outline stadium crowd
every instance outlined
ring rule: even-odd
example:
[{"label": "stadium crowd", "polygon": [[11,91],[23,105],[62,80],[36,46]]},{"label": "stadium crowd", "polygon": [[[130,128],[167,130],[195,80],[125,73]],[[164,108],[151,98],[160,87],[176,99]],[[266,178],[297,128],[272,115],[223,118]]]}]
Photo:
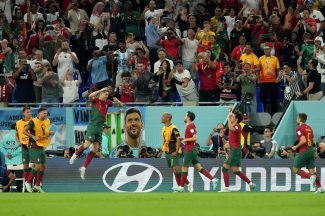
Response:
[{"label": "stadium crowd", "polygon": [[244,99],[252,102],[251,111],[255,112],[259,103],[267,112],[274,113],[286,106],[292,99],[313,100],[320,100],[325,90],[324,47],[324,1],[318,0],[291,1],[275,0],[161,0],[155,1],[105,0],[62,0],[58,1],[48,0],[0,0],[0,38],[1,42],[0,67],[0,85],[2,106],[10,102],[26,103],[37,102],[56,103],[60,102],[71,103],[82,101],[86,93],[112,84],[114,94],[120,98],[122,102],[145,102],[152,101],[173,102],[177,101],[212,102],[232,102]]}]

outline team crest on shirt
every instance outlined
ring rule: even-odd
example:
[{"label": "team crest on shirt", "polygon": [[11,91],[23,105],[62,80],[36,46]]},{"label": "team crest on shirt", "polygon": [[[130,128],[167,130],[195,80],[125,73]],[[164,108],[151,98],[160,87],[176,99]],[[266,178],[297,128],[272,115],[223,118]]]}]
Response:
[{"label": "team crest on shirt", "polygon": [[300,130],[299,132],[298,130],[297,133],[300,137],[301,133]]},{"label": "team crest on shirt", "polygon": [[235,129],[238,130],[238,126],[235,126]]},{"label": "team crest on shirt", "polygon": [[194,129],[191,129],[190,132],[193,133],[194,133]]}]

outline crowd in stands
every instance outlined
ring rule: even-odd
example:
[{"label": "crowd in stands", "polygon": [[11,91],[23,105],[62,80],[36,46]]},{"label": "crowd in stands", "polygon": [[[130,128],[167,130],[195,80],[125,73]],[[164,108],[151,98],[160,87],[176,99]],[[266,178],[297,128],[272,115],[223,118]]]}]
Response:
[{"label": "crowd in stands", "polygon": [[125,0],[38,0],[0,0],[0,39],[1,43],[0,66],[0,77],[1,105],[9,102],[28,103],[34,102],[57,103],[61,102],[70,103],[82,101],[82,93],[111,85],[123,102],[145,102],[152,101],[173,102],[177,101],[208,102],[219,102],[223,103],[239,101],[243,98],[251,100],[253,113],[259,103],[264,104],[264,109],[271,113],[275,113],[294,99],[320,100],[325,90],[324,23],[323,13],[325,4],[323,0],[300,0],[294,1],[272,0],[142,0],[135,1]]}]

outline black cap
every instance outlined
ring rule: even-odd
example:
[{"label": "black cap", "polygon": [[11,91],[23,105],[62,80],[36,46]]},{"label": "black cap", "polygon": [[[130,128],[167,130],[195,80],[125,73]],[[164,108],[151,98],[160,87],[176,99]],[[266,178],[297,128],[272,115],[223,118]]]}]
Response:
[{"label": "black cap", "polygon": [[175,65],[181,64],[182,66],[183,64],[182,60],[178,59],[177,61],[176,59]]}]

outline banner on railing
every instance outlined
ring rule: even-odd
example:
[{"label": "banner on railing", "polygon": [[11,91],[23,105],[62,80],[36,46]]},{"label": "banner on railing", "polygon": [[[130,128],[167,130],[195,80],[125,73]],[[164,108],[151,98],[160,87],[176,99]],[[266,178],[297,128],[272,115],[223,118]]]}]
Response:
[{"label": "banner on railing", "polygon": [[[47,168],[43,183],[46,191],[51,192],[172,192],[171,188],[176,185],[171,169],[167,167],[166,159],[96,159],[92,162],[87,170],[86,177],[84,181],[80,179],[78,168],[82,165],[83,160],[78,159],[73,166],[68,165],[68,159],[47,159]],[[310,179],[303,179],[292,172],[292,160],[282,160],[278,159],[270,160],[263,159],[259,160],[243,160],[241,168],[253,182],[257,184],[256,191],[307,191],[314,190],[310,184]],[[194,188],[196,192],[208,191],[212,191],[212,185],[210,180],[190,167],[188,174],[189,181],[194,184]],[[224,186],[221,170],[223,160],[207,159],[201,159],[201,164],[214,176],[221,180],[217,190],[219,190]],[[234,191],[249,191],[248,185],[238,177],[231,174],[230,181],[230,189]],[[322,184],[325,185],[325,160],[316,160],[318,174],[320,174]]]}]

